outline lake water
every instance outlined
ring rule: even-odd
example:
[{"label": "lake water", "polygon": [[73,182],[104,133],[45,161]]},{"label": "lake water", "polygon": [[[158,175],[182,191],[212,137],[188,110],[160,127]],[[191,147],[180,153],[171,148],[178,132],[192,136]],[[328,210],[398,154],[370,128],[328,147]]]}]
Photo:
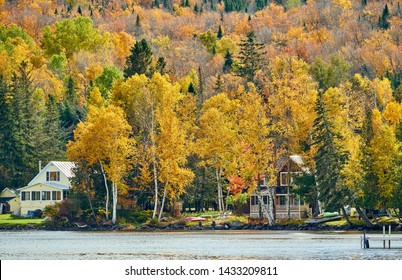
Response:
[{"label": "lake water", "polygon": [[[301,260],[351,260],[358,259],[365,260],[402,259],[402,249],[361,249],[360,241],[361,233],[339,232],[311,232],[289,231],[215,231],[149,232],[88,232],[66,231],[0,231],[0,260],[75,260],[79,259],[92,260],[167,260],[250,259]],[[382,245],[378,242],[370,245],[379,247]],[[401,248],[402,242],[399,241],[397,245]]]}]

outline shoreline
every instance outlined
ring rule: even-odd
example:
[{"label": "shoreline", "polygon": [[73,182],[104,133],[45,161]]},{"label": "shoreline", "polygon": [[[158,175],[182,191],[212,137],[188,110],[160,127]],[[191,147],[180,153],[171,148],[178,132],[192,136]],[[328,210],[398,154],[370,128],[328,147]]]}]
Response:
[{"label": "shoreline", "polygon": [[[381,231],[382,233],[382,225],[378,225],[373,228],[357,225],[350,227],[346,225],[334,225],[319,224],[313,225],[309,224],[289,225],[278,225],[270,226],[267,224],[246,224],[233,222],[235,223],[227,223],[213,227],[210,225],[197,226],[191,225],[176,224],[158,225],[141,225],[136,227],[131,225],[90,225],[80,226],[76,225],[61,227],[57,227],[50,225],[36,225],[32,224],[22,225],[0,225],[0,231],[18,231],[33,230],[56,231],[108,231],[136,232],[165,231],[229,231],[233,230],[254,231],[258,230],[265,231],[330,231],[339,231],[362,232],[365,230],[370,232]],[[402,226],[394,224],[390,226],[393,233],[402,233]],[[388,233],[388,224],[386,227]]]}]

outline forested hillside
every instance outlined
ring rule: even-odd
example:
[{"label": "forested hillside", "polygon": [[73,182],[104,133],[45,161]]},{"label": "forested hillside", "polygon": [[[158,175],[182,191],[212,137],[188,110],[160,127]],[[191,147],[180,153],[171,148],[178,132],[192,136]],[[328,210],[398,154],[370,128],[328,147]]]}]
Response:
[{"label": "forested hillside", "polygon": [[298,180],[297,192],[309,203],[318,197],[328,211],[349,205],[372,209],[383,208],[402,210],[402,124],[402,9],[398,1],[356,0],[283,0],[277,2],[265,0],[66,0],[0,0],[0,190],[6,187],[17,188],[25,186],[37,172],[38,161],[70,160],[78,163],[74,182],[75,196],[83,208],[105,208],[105,195],[128,208],[152,209],[154,218],[161,217],[163,209],[181,202],[194,208],[213,207],[225,212],[228,202],[234,205],[245,201],[249,193],[258,188],[257,179],[265,176],[275,183],[275,164],[282,155],[301,154],[313,172]]}]

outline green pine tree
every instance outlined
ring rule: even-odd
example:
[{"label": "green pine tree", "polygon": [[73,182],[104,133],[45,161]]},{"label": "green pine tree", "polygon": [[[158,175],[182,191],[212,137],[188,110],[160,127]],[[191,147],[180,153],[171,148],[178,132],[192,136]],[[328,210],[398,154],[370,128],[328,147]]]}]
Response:
[{"label": "green pine tree", "polygon": [[66,98],[63,102],[59,104],[59,111],[60,125],[65,132],[67,140],[73,140],[74,137],[73,132],[79,122],[84,119],[86,113],[85,108],[81,105],[79,103],[77,91],[74,80],[71,76],[68,81],[66,94]]},{"label": "green pine tree", "polygon": [[225,59],[223,67],[223,71],[224,73],[228,73],[231,72],[232,67],[233,63],[232,55],[229,50],[228,48],[226,51],[226,53],[224,59]]},{"label": "green pine tree", "polygon": [[166,74],[166,69],[165,71],[166,65],[166,61],[164,57],[159,57],[156,63],[155,70],[161,74],[163,75]]},{"label": "green pine tree", "polygon": [[342,138],[336,131],[334,126],[334,122],[329,113],[324,98],[325,93],[320,91],[316,100],[315,109],[317,116],[314,122],[314,130],[313,132],[314,142],[317,152],[314,157],[315,167],[315,178],[318,185],[319,195],[321,202],[323,202],[327,211],[334,211],[341,208],[344,204],[344,199],[348,197],[346,188],[342,188],[340,184],[341,171],[348,158],[348,153],[341,147],[339,143]]},{"label": "green pine tree", "polygon": [[223,33],[221,25],[220,24],[218,30],[217,34],[217,38],[220,39],[223,37]]},{"label": "green pine tree", "polygon": [[[2,183],[6,182],[7,186],[16,188],[24,186],[34,177],[37,172],[37,162],[40,160],[47,161],[58,155],[53,154],[51,148],[54,143],[52,140],[48,130],[46,118],[46,107],[43,101],[43,97],[41,92],[35,90],[27,67],[27,63],[22,62],[17,72],[13,75],[11,84],[8,88],[3,81],[0,81],[0,109],[4,114],[0,128],[1,133],[0,156],[0,167],[4,177],[0,179]],[[4,103],[4,95],[8,100]]]},{"label": "green pine tree", "polygon": [[262,56],[265,54],[264,49],[264,45],[256,42],[256,37],[253,31],[251,31],[247,34],[247,38],[243,40],[240,45],[241,49],[239,57],[240,63],[238,71],[238,75],[246,79],[247,82],[254,82],[256,72],[261,69],[261,66],[264,60]]},{"label": "green pine tree", "polygon": [[196,90],[192,82],[190,82],[187,92],[192,94],[195,95],[196,95]]},{"label": "green pine tree", "polygon": [[128,78],[135,74],[149,74],[150,67],[152,64],[152,59],[153,53],[149,45],[145,39],[140,40],[142,41],[137,41],[131,49],[131,53],[129,57],[127,57],[126,61],[126,65],[124,69],[124,78]]},{"label": "green pine tree", "polygon": [[139,15],[137,14],[135,25],[137,27],[141,27],[141,21]]},{"label": "green pine tree", "polygon": [[217,80],[214,87],[215,93],[218,94],[222,92],[223,88],[223,82],[220,74],[219,76],[218,74],[217,79]]},{"label": "green pine tree", "polygon": [[379,20],[378,24],[379,28],[384,29],[389,29],[390,25],[389,21],[388,21],[390,17],[390,13],[388,7],[388,5],[386,4],[383,10],[382,14],[379,18]]}]

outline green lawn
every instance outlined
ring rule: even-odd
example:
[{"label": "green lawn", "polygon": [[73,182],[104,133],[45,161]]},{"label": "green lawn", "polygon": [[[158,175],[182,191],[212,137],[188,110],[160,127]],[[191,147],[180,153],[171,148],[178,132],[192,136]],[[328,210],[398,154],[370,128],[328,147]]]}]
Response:
[{"label": "green lawn", "polygon": [[40,224],[42,223],[42,219],[40,218],[29,218],[11,217],[11,215],[9,214],[1,214],[0,217],[0,225],[19,225],[36,224]]}]

